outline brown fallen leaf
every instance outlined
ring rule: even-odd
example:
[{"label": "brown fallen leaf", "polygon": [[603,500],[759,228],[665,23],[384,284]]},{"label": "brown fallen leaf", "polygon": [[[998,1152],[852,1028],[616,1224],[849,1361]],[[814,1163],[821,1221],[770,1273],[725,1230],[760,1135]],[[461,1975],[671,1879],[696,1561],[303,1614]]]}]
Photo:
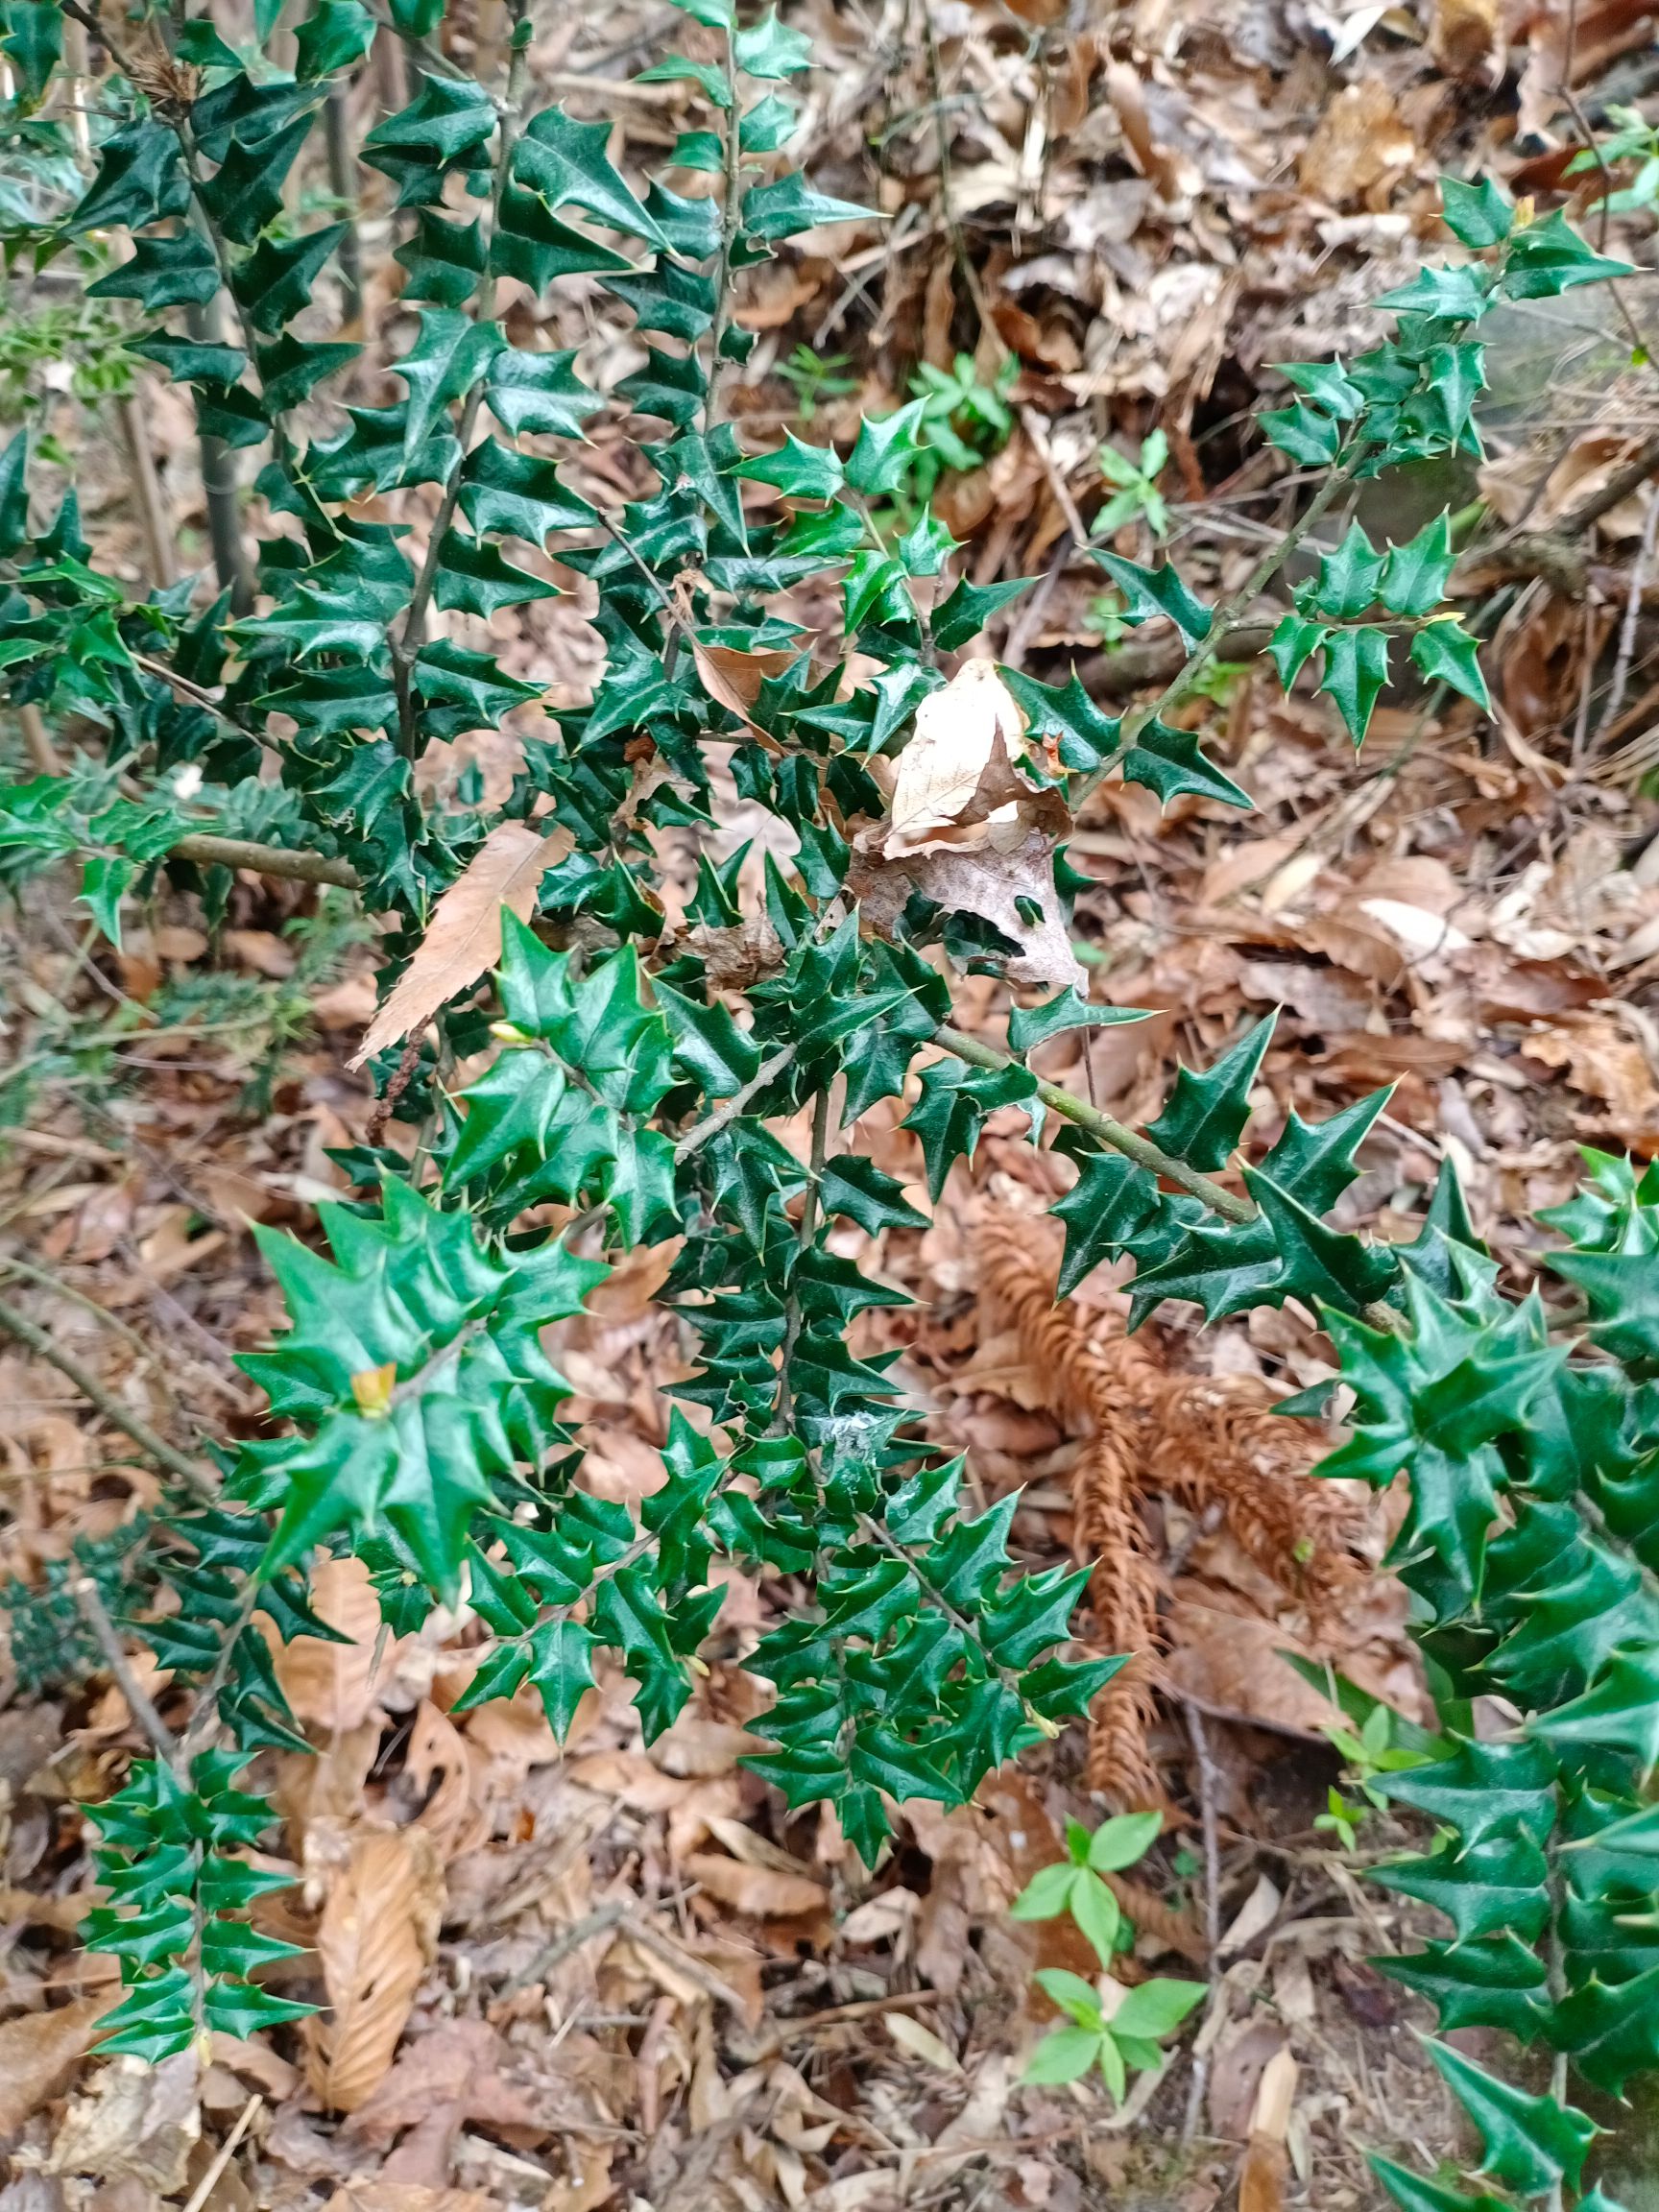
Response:
[{"label": "brown fallen leaf", "polygon": [[322,1620],[349,1641],[342,1642],[301,1636],[283,1644],[273,1625],[268,1632],[275,1670],[292,1715],[335,1738],[357,1729],[378,1712],[379,1698],[392,1679],[399,1640],[388,1636],[369,1571],[360,1561],[348,1557],[320,1560],[313,1573],[309,1601]]},{"label": "brown fallen leaf", "polygon": [[718,1853],[689,1853],[684,1863],[685,1873],[717,1900],[741,1913],[758,1917],[791,1917],[822,1911],[828,1904],[828,1892],[817,1882],[769,1866],[747,1864]]},{"label": "brown fallen leaf", "polygon": [[1641,1150],[1649,1150],[1659,1133],[1659,1086],[1639,1042],[1613,1018],[1588,1013],[1568,1023],[1536,1030],[1523,1041],[1522,1051],[1526,1058],[1564,1071],[1571,1086],[1587,1096],[1606,1101],[1608,1121],[1621,1141]]},{"label": "brown fallen leaf", "polygon": [[434,1954],[445,1894],[441,1860],[430,1836],[419,1829],[361,1830],[352,1839],[349,1859],[332,1879],[318,1933],[317,1945],[330,2009],[306,2021],[308,2068],[313,2089],[327,2106],[349,2113],[361,2107],[387,2074],[421,1981]]},{"label": "brown fallen leaf", "polygon": [[751,718],[764,681],[782,675],[801,656],[797,650],[773,648],[755,651],[709,645],[692,639],[692,652],[699,676],[709,695],[743,722],[769,751],[780,752],[777,742]]},{"label": "brown fallen leaf", "polygon": [[1430,50],[1445,74],[1462,80],[1482,80],[1495,84],[1502,72],[1504,43],[1502,11],[1495,0],[1435,0]]},{"label": "brown fallen leaf", "polygon": [[484,2021],[449,2021],[415,2040],[348,2124],[349,2134],[377,2146],[389,2145],[400,2133],[404,2138],[383,2166],[382,2178],[438,2188],[446,2184],[456,2135],[469,2121],[489,2128],[543,2131],[545,2119],[530,2092],[501,2077],[499,2070],[508,2055],[495,2030]]},{"label": "brown fallen leaf", "polygon": [[541,876],[573,850],[573,837],[561,827],[544,836],[521,822],[505,822],[492,831],[455,883],[438,901],[424,937],[405,972],[377,1013],[349,1067],[354,1068],[421,1026],[441,1007],[499,961],[501,954],[501,909],[506,905],[523,922],[531,916]]},{"label": "brown fallen leaf", "polygon": [[496,2201],[485,2193],[452,2188],[442,2188],[394,2181],[376,2180],[343,2184],[326,2201],[322,2212],[497,2212]]},{"label": "brown fallen leaf", "polygon": [[857,838],[853,886],[871,926],[881,932],[893,927],[914,889],[941,905],[980,915],[1021,950],[1007,963],[1012,982],[1087,988],[1086,974],[1075,957],[1054,882],[1053,849],[1072,825],[1062,794],[1029,781],[1015,758],[1024,734],[1024,717],[991,660],[971,660],[917,710],[915,733],[901,755],[889,819]]},{"label": "brown fallen leaf", "polygon": [[120,1992],[113,1990],[47,2011],[25,2013],[0,2026],[0,2139],[11,2138],[44,2104],[62,2090],[76,2065],[89,2049],[100,2018]]}]

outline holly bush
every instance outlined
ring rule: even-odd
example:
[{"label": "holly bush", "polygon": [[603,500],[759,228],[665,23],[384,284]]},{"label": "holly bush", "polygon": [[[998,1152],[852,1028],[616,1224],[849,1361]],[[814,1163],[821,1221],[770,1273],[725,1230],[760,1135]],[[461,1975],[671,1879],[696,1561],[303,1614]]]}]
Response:
[{"label": "holly bush", "polygon": [[[1448,1756],[1381,1785],[1440,1824],[1435,1851],[1385,1877],[1450,1914],[1456,1938],[1392,1966],[1458,2024],[1502,2027],[1612,2089],[1655,2058],[1648,1813],[1659,1643],[1645,1469],[1655,1445],[1654,1192],[1610,1162],[1562,1224],[1594,1318],[1589,1350],[1551,1349],[1540,1302],[1507,1300],[1447,1184],[1414,1245],[1390,1249],[1331,1225],[1382,1096],[1283,1133],[1228,1183],[1271,1025],[1245,1035],[1137,1132],[1035,1074],[1028,1056],[1049,1035],[1103,1019],[1069,942],[1069,823],[1105,776],[1227,807],[1247,798],[1206,754],[1191,712],[1240,618],[1307,545],[1269,654],[1286,686],[1311,668],[1358,743],[1402,645],[1419,682],[1486,704],[1475,639],[1446,602],[1454,547],[1444,515],[1405,544],[1312,534],[1352,485],[1406,465],[1479,451],[1484,315],[1621,273],[1554,215],[1448,179],[1443,214],[1457,252],[1378,301],[1388,333],[1349,360],[1288,364],[1262,431],[1312,484],[1298,519],[1227,600],[1093,545],[1131,621],[1172,625],[1188,660],[1159,698],[1117,718],[1085,691],[962,657],[1024,583],[973,584],[917,488],[927,400],[864,421],[843,450],[794,437],[753,451],[728,411],[744,275],[820,227],[875,220],[789,166],[808,41],[772,12],[739,24],[733,0],[685,0],[687,48],[645,74],[684,82],[706,113],[646,180],[615,165],[611,131],[536,94],[526,0],[516,0],[504,80],[479,83],[445,46],[443,0],[323,0],[277,50],[273,10],[234,47],[207,14],[138,5],[111,26],[73,0],[2,0],[12,258],[81,257],[131,356],[182,387],[201,432],[218,580],[139,591],[97,567],[70,483],[53,506],[26,432],[0,458],[0,683],[67,754],[0,793],[0,862],[11,884],[72,862],[92,923],[118,943],[124,906],[164,878],[219,920],[237,866],[354,891],[386,953],[375,1087],[424,1133],[416,1162],[377,1142],[340,1155],[351,1193],[319,1211],[325,1246],[260,1232],[290,1327],[246,1366],[269,1397],[267,1433],[222,1458],[216,1496],[174,1501],[138,1546],[84,1576],[197,1695],[197,1718],[97,1814],[109,1903],[87,1925],[127,1981],[114,2047],[154,2056],[288,2012],[252,1979],[273,1952],[239,1917],[266,1878],[239,1856],[268,1816],[234,1778],[260,1746],[301,1743],[257,1625],[317,1636],[307,1575],[329,1551],[366,1561],[392,1630],[463,1604],[484,1639],[473,1701],[534,1688],[562,1733],[610,1653],[654,1734],[685,1705],[731,1563],[788,1581],[790,1599],[746,1662],[768,1690],[751,1762],[791,1806],[826,1805],[868,1864],[907,1799],[966,1803],[987,1773],[1079,1714],[1126,1655],[1070,1654],[1079,1573],[1025,1571],[1008,1551],[1013,1497],[976,1512],[855,1322],[901,1296],[839,1252],[839,1236],[924,1219],[846,1133],[878,1100],[904,1096],[934,1196],[998,1109],[1017,1106],[1073,1161],[1062,1289],[1103,1262],[1133,1261],[1136,1318],[1171,1297],[1216,1316],[1294,1298],[1323,1316],[1359,1402],[1353,1436],[1325,1471],[1413,1485],[1396,1554],[1448,1696]],[[618,1254],[673,1241],[663,1294],[700,1352],[667,1432],[663,1486],[633,1510],[589,1495],[542,1331],[577,1310]],[[301,191],[328,108],[383,38],[397,39],[413,96],[354,147],[401,269],[383,405],[349,399],[360,237],[349,203],[315,221]],[[486,731],[541,695],[505,644],[577,578],[605,655],[590,699],[537,726],[504,805],[419,773],[432,745]],[[1488,2180],[1520,2194],[1577,2184],[1588,2123],[1436,2046],[1438,2061],[1484,2131]],[[544,304],[575,281],[631,319],[642,361],[609,389],[536,337]],[[685,926],[667,923],[661,854],[714,838],[735,797],[781,826],[760,870],[702,848]],[[462,910],[494,916],[504,851],[535,854],[489,952],[399,1022]],[[950,979],[965,967],[1008,979],[1007,1050],[953,1025]],[[611,504],[579,463],[602,419],[636,492]],[[1383,2168],[1407,2207],[1472,2200]],[[796,589],[830,581],[840,613],[805,628]],[[1505,1699],[1506,1736],[1473,1739],[1475,1696]],[[64,18],[85,33],[91,77],[63,69]]]}]

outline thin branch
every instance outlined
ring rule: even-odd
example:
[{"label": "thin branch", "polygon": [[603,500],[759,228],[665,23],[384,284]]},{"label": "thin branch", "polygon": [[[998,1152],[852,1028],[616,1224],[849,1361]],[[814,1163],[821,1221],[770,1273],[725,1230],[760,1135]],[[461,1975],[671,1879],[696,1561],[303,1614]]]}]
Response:
[{"label": "thin branch", "polygon": [[[418,750],[413,673],[441,561],[443,544],[458,504],[464,468],[482,407],[488,373],[482,371],[467,393],[458,430],[458,452],[444,489],[411,598],[397,634],[390,639],[398,721],[397,747],[406,758],[415,758]],[[505,99],[499,106],[497,160],[491,200],[490,237],[493,242],[522,125],[531,30],[526,15],[529,0],[509,0],[512,42]],[[478,291],[478,321],[492,320],[497,289],[495,277],[485,276]]]},{"label": "thin branch", "polygon": [[[1039,1079],[1036,1093],[1044,1104],[1154,1174],[1171,1182],[1230,1221],[1243,1224],[1257,1217],[1255,1206],[1161,1148],[1150,1140],[1062,1088]],[[937,1029],[932,1041],[964,1062],[995,1072],[1022,1064],[1013,1057],[949,1025]]]},{"label": "thin branch", "polygon": [[[1207,635],[1155,701],[1125,718],[1121,734],[1126,749],[1141,731],[1176,709],[1196,691],[1218,655],[1222,640],[1238,626],[1262,590],[1274,579],[1326,512],[1350,486],[1370,446],[1361,438],[1339,468],[1334,469],[1294,525],[1266,551],[1236,592],[1215,609]],[[1071,801],[1075,808],[1103,782],[1114,762],[1107,761],[1079,786]]]},{"label": "thin branch", "polygon": [[724,63],[729,101],[723,145],[724,186],[718,264],[715,278],[715,310],[712,325],[712,346],[709,374],[703,401],[703,430],[706,437],[717,421],[716,402],[723,351],[732,318],[733,274],[732,261],[739,226],[741,206],[741,108],[734,52],[734,30],[729,26],[725,35]]},{"label": "thin branch", "polygon": [[201,2212],[227,2167],[252,2123],[262,2109],[264,2102],[262,2095],[256,2091],[252,2093],[235,2124],[202,2176],[184,2208],[184,2212]]},{"label": "thin branch", "polygon": [[175,842],[166,857],[250,871],[269,877],[353,889],[361,888],[361,878],[349,862],[317,854],[299,852],[206,833],[188,833]]},{"label": "thin branch", "polygon": [[156,1463],[169,1471],[207,1503],[218,1499],[218,1483],[204,1469],[170,1444],[122,1405],[109,1389],[33,1321],[7,1301],[0,1300],[0,1329],[60,1371],[72,1385]]},{"label": "thin branch", "polygon": [[[1189,1702],[1185,1713],[1197,1766],[1205,1870],[1204,1904],[1205,1936],[1213,1971],[1220,1938],[1219,1855],[1217,1820],[1218,1777],[1200,1713]],[[1209,2075],[1209,2053],[1207,2047],[1194,2050],[1183,2132],[1184,2140],[1190,2144],[1198,2129]]]},{"label": "thin branch", "polygon": [[754,1075],[731,1097],[723,1102],[675,1145],[676,1164],[689,1156],[714,1138],[746,1109],[753,1097],[769,1085],[795,1058],[799,1046],[790,1042],[762,1063]]},{"label": "thin branch", "polygon": [[[809,1172],[796,1241],[797,1260],[808,1250],[817,1228],[820,1201],[820,1185],[828,1152],[830,1091],[827,1085],[814,1094]],[[780,1358],[778,1408],[772,1427],[773,1434],[786,1434],[791,1427],[793,1408],[790,1367],[802,1328],[803,1316],[800,1296],[793,1280],[785,1303],[785,1330]]]},{"label": "thin branch", "polygon": [[[1230,1222],[1243,1224],[1258,1218],[1258,1208],[1155,1144],[1152,1141],[1064,1089],[1039,1078],[1036,1095],[1049,1108],[1154,1174],[1175,1184]],[[932,1041],[960,1060],[995,1072],[1024,1063],[945,1023],[935,1031]],[[1394,1309],[1375,1300],[1361,1308],[1361,1317],[1374,1329],[1391,1333],[1399,1324]]]},{"label": "thin branch", "polygon": [[117,415],[132,471],[132,489],[146,547],[151,581],[156,588],[167,589],[178,581],[178,565],[174,537],[149,436],[144,410],[135,394],[117,402]]},{"label": "thin branch", "polygon": [[37,774],[49,776],[62,775],[63,766],[50,736],[38,705],[25,703],[18,707],[19,724],[32,767]]},{"label": "thin branch", "polygon": [[99,1647],[102,1655],[135,1721],[142,1728],[162,1762],[181,1777],[185,1771],[180,1747],[138,1680],[92,1577],[81,1576],[73,1585],[73,1596]]},{"label": "thin branch", "polygon": [[204,1748],[218,1721],[218,1700],[228,1678],[236,1647],[265,1594],[265,1584],[251,1576],[242,1599],[222,1640],[214,1666],[197,1691],[195,1706],[182,1742],[181,1752],[186,1763],[199,1750]]}]

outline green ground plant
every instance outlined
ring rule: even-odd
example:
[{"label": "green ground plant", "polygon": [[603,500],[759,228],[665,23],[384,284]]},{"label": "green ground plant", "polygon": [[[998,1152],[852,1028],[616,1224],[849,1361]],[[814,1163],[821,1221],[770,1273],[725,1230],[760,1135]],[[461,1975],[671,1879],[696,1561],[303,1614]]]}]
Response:
[{"label": "green ground plant", "polygon": [[[1475,642],[1446,600],[1453,548],[1444,517],[1402,545],[1313,533],[1353,486],[1403,464],[1478,451],[1484,314],[1619,274],[1557,215],[1520,215],[1492,183],[1445,182],[1452,252],[1376,303],[1390,330],[1349,360],[1290,364],[1262,430],[1314,484],[1295,524],[1220,605],[1176,572],[1096,551],[1131,619],[1172,625],[1188,659],[1159,699],[1111,717],[1083,689],[957,657],[1025,587],[958,578],[955,544],[924,502],[895,539],[875,520],[942,450],[934,393],[830,445],[744,447],[723,397],[752,341],[733,312],[741,275],[810,229],[866,218],[781,162],[808,42],[772,12],[739,23],[731,0],[686,0],[685,52],[649,72],[688,84],[707,115],[642,182],[613,165],[610,129],[536,99],[522,4],[501,82],[475,82],[443,46],[443,0],[320,0],[278,65],[265,10],[244,53],[188,9],[104,25],[76,0],[4,0],[12,252],[48,264],[90,236],[111,254],[96,294],[130,303],[128,349],[188,392],[203,437],[252,479],[216,583],[140,593],[98,568],[72,491],[43,505],[26,435],[0,458],[0,681],[64,748],[66,772],[14,777],[0,799],[8,881],[68,866],[108,934],[161,877],[221,915],[236,866],[347,890],[381,924],[386,993],[373,1079],[424,1135],[418,1162],[371,1144],[344,1157],[353,1194],[320,1210],[321,1243],[259,1231],[290,1326],[246,1367],[270,1401],[266,1432],[203,1469],[124,1421],[199,1496],[175,1498],[135,1588],[88,1572],[73,1588],[94,1646],[113,1666],[123,1626],[151,1645],[196,1701],[183,1743],[148,1709],[156,1756],[97,1814],[110,1899],[87,1933],[121,1960],[117,2048],[153,2057],[286,2016],[245,1914],[267,1809],[236,1786],[246,1756],[299,1741],[254,1620],[315,1636],[306,1578],[328,1550],[363,1558],[396,1632],[466,1597],[488,1640],[472,1700],[533,1687],[563,1733],[607,1656],[627,1672],[648,1735],[682,1709],[721,1600],[719,1560],[792,1578],[793,1599],[746,1662],[768,1693],[751,1763],[792,1809],[826,1804],[872,1867],[906,1800],[962,1804],[996,1767],[1058,1735],[1124,1660],[1070,1648],[1082,1573],[1026,1571],[1008,1549],[1015,1499],[976,1511],[855,1324],[901,1295],[839,1253],[837,1235],[923,1219],[846,1133],[876,1101],[903,1094],[935,1194],[997,1110],[1017,1106],[1074,1162],[1062,1288],[1127,1255],[1138,1318],[1174,1298],[1215,1317],[1294,1298],[1324,1319],[1358,1408],[1328,1473],[1412,1486],[1393,1565],[1411,1590],[1451,1750],[1373,1785],[1434,1824],[1434,1848],[1383,1879],[1447,1913],[1454,1936],[1390,1966],[1441,2011],[1556,2053],[1556,2086],[1527,2095],[1441,2043],[1432,2048],[1485,2143],[1479,2195],[1379,2166],[1407,2212],[1576,2193],[1593,2129],[1566,2101],[1573,2075],[1612,2091],[1659,2060],[1651,1772],[1659,1754],[1659,1523],[1650,1504],[1659,1430],[1659,1190],[1613,1161],[1554,1225],[1592,1318],[1586,1346],[1555,1342],[1540,1297],[1509,1299],[1446,1182],[1413,1244],[1391,1248],[1331,1223],[1384,1094],[1311,1126],[1293,1114],[1232,1181],[1271,1025],[1254,1028],[1136,1131],[1039,1076],[1028,1060],[1047,1036],[1104,1019],[1068,946],[1066,827],[1104,776],[1227,806],[1247,804],[1193,723],[1232,632],[1303,544],[1318,554],[1273,637],[1281,681],[1317,680],[1358,743],[1401,646],[1420,677],[1485,705]],[[680,1238],[664,1290],[701,1354],[667,1435],[664,1485],[635,1511],[589,1496],[542,1330],[578,1310],[618,1254]],[[402,40],[413,91],[356,149],[391,213],[403,287],[385,405],[334,398],[359,343],[328,329],[352,221],[293,215],[328,99],[385,36]],[[539,686],[502,667],[499,630],[574,573],[592,587],[606,666],[589,703],[540,727],[505,805],[415,777],[429,745],[494,727]],[[899,832],[871,762],[962,742],[996,715],[972,805],[1017,804],[1031,834],[1021,860],[946,873]],[[542,301],[578,275],[634,318],[647,359],[610,392],[504,321],[508,282]],[[797,840],[752,899],[740,852],[719,859],[715,761]],[[1114,2082],[1185,2010],[1111,2012],[1072,1990],[1072,2029]],[[603,413],[628,426],[648,489],[620,507],[579,479],[585,427]],[[434,974],[446,900],[493,914],[508,892],[494,973]],[[1007,1050],[955,1027],[950,975],[965,961],[1008,977]],[[705,839],[687,934],[669,935],[656,882],[662,838]],[[91,41],[89,175],[59,92],[64,11]],[[804,634],[787,592],[830,575],[839,631]],[[1477,1742],[1472,1700],[1496,1695],[1514,1722]],[[455,1068],[494,1042],[496,1056],[462,1090]],[[150,1609],[157,1574],[190,1601]]]}]

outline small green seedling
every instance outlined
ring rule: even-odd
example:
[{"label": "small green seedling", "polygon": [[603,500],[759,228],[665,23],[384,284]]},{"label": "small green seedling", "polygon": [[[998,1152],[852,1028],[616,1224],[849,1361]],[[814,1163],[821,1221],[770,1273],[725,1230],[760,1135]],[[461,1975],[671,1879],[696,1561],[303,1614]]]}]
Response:
[{"label": "small green seedling", "polygon": [[859,389],[859,378],[843,373],[850,366],[850,357],[843,354],[822,355],[805,344],[797,344],[788,358],[776,364],[773,373],[795,393],[797,420],[804,424],[813,421],[821,401],[849,396]]},{"label": "small green seedling", "polygon": [[[1425,1764],[1425,1754],[1394,1742],[1395,1714],[1389,1706],[1378,1701],[1366,1717],[1358,1734],[1338,1723],[1327,1723],[1323,1731],[1334,1749],[1345,1759],[1349,1771],[1344,1778],[1357,1788],[1371,1808],[1383,1811],[1389,1801],[1377,1777],[1412,1768]],[[1350,1801],[1334,1786],[1328,1791],[1327,1811],[1314,1818],[1314,1828],[1333,1832],[1347,1851],[1356,1848],[1358,1827],[1364,1818],[1365,1807]]]},{"label": "small green seedling", "polygon": [[1114,489],[1095,519],[1096,535],[1108,534],[1138,518],[1144,520],[1155,541],[1162,541],[1168,532],[1168,509],[1156,482],[1168,462],[1168,441],[1162,429],[1155,429],[1142,444],[1138,461],[1133,461],[1110,444],[1102,444],[1097,456],[1103,476]]},{"label": "small green seedling", "polygon": [[[1116,2100],[1124,2096],[1129,2070],[1143,2071],[1162,2064],[1161,2038],[1172,2032],[1205,1994],[1205,1984],[1159,1978],[1129,1988],[1104,1971],[1098,1986],[1065,1969],[1042,1969],[1035,1980],[1071,2023],[1049,2032],[1034,2052],[1023,2077],[1030,2083],[1054,2084],[1079,2080],[1097,2067]],[[1160,1833],[1163,1818],[1155,1812],[1108,1818],[1093,1835],[1076,1821],[1067,1823],[1068,1859],[1040,1870],[1011,1907],[1014,1918],[1044,1921],[1068,1914],[1095,1949],[1105,1971],[1129,1936],[1118,1902],[1102,1876],[1139,1862]]]},{"label": "small green seedling", "polygon": [[[1564,171],[1567,178],[1582,177],[1596,171],[1602,178],[1601,189],[1591,194],[1608,214],[1623,214],[1659,207],[1659,128],[1648,122],[1638,108],[1610,105],[1606,112],[1618,128],[1611,135],[1576,154]],[[1621,188],[1608,189],[1613,164],[1627,161],[1638,163],[1632,181]]]}]

